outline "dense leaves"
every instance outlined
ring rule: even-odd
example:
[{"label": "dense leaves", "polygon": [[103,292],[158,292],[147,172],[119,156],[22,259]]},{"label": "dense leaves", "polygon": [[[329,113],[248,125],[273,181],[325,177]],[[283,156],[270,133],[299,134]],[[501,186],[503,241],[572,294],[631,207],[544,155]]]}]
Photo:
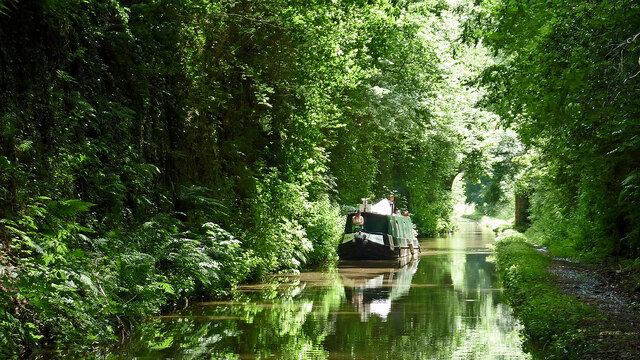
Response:
[{"label": "dense leaves", "polygon": [[493,46],[501,60],[484,72],[483,77],[490,90],[485,102],[501,115],[506,125],[512,125],[531,152],[523,162],[526,173],[522,178],[523,187],[532,191],[532,209],[533,229],[542,241],[553,245],[573,247],[584,253],[630,257],[640,257],[640,201],[638,197],[640,146],[638,138],[640,101],[638,95],[640,44],[640,6],[635,1],[614,1],[598,2],[560,1],[533,2],[519,1],[502,2],[486,1],[483,5],[485,18],[476,23],[476,34],[484,31],[485,39]]},{"label": "dense leaves", "polygon": [[206,297],[248,279],[281,269],[297,270],[306,264],[333,261],[341,229],[340,206],[355,206],[362,197],[380,198],[395,192],[401,206],[410,209],[423,235],[451,229],[451,184],[459,172],[476,179],[488,166],[484,160],[487,145],[480,134],[495,118],[474,108],[479,91],[470,81],[490,63],[484,47],[459,43],[468,10],[450,7],[446,2],[346,1],[111,1],[33,1],[0,1],[0,205],[1,273],[0,347],[2,355],[14,356],[51,341],[91,344],[123,334],[141,318],[196,296]]}]

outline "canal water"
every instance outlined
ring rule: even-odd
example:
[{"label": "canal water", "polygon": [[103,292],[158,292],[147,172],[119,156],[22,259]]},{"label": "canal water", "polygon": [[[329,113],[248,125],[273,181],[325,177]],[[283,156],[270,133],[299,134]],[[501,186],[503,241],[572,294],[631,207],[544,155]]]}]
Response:
[{"label": "canal water", "polygon": [[192,304],[189,308],[156,318],[140,327],[128,343],[118,353],[116,357],[146,359],[394,359],[528,359],[521,349],[520,326],[503,300],[492,262],[487,261],[491,254],[487,247],[494,239],[493,232],[481,228],[476,222],[462,222],[460,231],[451,236],[421,240],[422,254],[420,258],[403,264],[397,261],[341,262],[337,270],[317,272],[304,272],[298,275],[275,275],[265,283],[241,286],[241,294],[230,299]]}]

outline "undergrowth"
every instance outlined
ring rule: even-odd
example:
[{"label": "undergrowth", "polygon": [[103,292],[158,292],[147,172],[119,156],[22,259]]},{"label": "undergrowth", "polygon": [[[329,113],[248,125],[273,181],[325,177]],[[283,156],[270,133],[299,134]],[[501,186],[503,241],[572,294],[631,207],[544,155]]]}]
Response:
[{"label": "undergrowth", "polygon": [[551,258],[535,249],[523,234],[513,231],[508,231],[499,237],[495,243],[496,259],[496,267],[502,279],[508,301],[514,310],[515,314],[524,326],[525,348],[532,353],[548,359],[577,359],[589,353],[592,349],[591,339],[600,331],[598,325],[606,320],[604,316],[595,309],[579,301],[576,297],[562,293],[554,282],[555,276],[548,272],[547,268],[551,263]]},{"label": "undergrowth", "polygon": [[[144,318],[185,303],[189,299],[210,297],[227,291],[241,281],[285,267],[296,269],[305,264],[335,257],[334,241],[339,230],[337,212],[328,202],[319,201],[307,215],[315,224],[287,228],[275,220],[270,226],[282,228],[275,234],[263,233],[261,239],[269,244],[265,250],[258,247],[249,248],[239,239],[216,223],[208,222],[197,226],[179,220],[179,214],[161,213],[144,222],[106,231],[94,221],[93,204],[77,200],[58,201],[42,197],[13,220],[5,219],[0,220],[11,240],[9,248],[0,249],[0,274],[3,278],[0,294],[0,358],[25,357],[37,349],[53,344],[66,356],[86,356],[97,349],[97,345],[113,343],[119,337],[124,337]],[[267,263],[260,250],[274,252]],[[291,237],[288,242],[277,241],[283,236]]]}]

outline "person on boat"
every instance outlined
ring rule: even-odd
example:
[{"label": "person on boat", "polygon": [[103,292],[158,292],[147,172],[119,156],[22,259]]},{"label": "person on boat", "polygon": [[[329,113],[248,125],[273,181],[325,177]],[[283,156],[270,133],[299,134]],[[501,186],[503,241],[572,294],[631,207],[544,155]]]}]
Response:
[{"label": "person on boat", "polygon": [[364,223],[364,218],[358,209],[353,217],[353,231],[360,231],[363,229]]},{"label": "person on boat", "polygon": [[393,194],[392,193],[389,197],[389,204],[391,208],[391,214],[395,214],[396,212],[396,206],[394,200],[395,198]]}]

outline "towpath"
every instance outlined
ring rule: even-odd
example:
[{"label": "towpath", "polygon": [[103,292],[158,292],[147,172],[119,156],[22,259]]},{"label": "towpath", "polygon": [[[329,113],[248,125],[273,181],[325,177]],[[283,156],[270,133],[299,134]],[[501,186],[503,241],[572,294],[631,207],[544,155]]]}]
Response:
[{"label": "towpath", "polygon": [[[632,289],[633,277],[640,275],[600,265],[589,265],[576,262],[568,259],[554,258],[548,270],[557,276],[557,286],[565,293],[576,296],[579,300],[598,308],[606,315],[607,319],[602,323],[595,325],[601,327],[601,330],[593,341],[597,343],[597,352],[592,355],[599,359],[640,359],[640,294],[637,289]],[[538,250],[546,252],[543,248]]]}]

